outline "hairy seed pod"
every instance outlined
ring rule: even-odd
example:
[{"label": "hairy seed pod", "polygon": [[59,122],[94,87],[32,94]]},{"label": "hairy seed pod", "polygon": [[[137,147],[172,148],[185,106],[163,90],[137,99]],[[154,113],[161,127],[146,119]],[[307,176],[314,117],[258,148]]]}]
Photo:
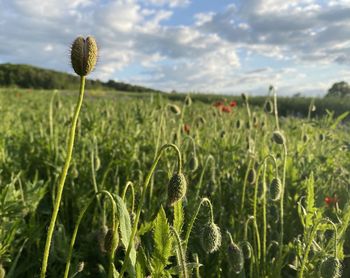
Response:
[{"label": "hairy seed pod", "polygon": [[238,245],[233,242],[230,242],[228,248],[228,252],[229,262],[235,273],[238,274],[242,271],[244,264],[244,258],[243,253],[241,249]]},{"label": "hairy seed pod", "polygon": [[76,38],[72,45],[71,50],[71,63],[74,70],[79,76],[87,76],[94,68],[97,62],[98,50],[96,42],[94,38],[89,36],[85,39],[81,37]]},{"label": "hairy seed pod", "polygon": [[171,178],[168,185],[168,204],[171,206],[175,204],[176,202],[180,200],[185,196],[187,188],[187,182],[185,176],[181,173],[175,173]]},{"label": "hairy seed pod", "polygon": [[325,141],[325,135],[321,133],[320,135],[319,133],[319,140],[321,141]]},{"label": "hairy seed pod", "polygon": [[248,173],[248,175],[247,179],[250,184],[254,184],[256,180],[256,172],[254,168],[251,168]]},{"label": "hairy seed pod", "polygon": [[201,243],[202,247],[206,253],[212,253],[218,250],[218,249],[221,245],[221,233],[219,228],[216,224],[212,222],[208,222],[204,227],[202,230],[201,239]]},{"label": "hairy seed pod", "polygon": [[308,137],[305,133],[303,136],[303,141],[305,144],[308,140]]},{"label": "hairy seed pod", "polygon": [[199,165],[197,156],[196,155],[192,155],[192,157],[190,159],[189,163],[189,167],[191,171],[191,172],[195,172],[197,170]]},{"label": "hairy seed pod", "polygon": [[[114,250],[112,250],[113,246],[112,247],[113,241],[113,233],[116,231],[114,231],[111,229],[109,229],[106,234],[104,240],[104,247],[107,252],[115,251],[118,245],[117,243]],[[116,242],[118,243],[119,241],[119,234],[117,230],[116,232]]]},{"label": "hairy seed pod", "polygon": [[277,144],[285,144],[286,140],[283,134],[279,131],[275,131],[274,133],[273,131],[273,135],[272,137],[273,141]]},{"label": "hairy seed pod", "polygon": [[169,105],[169,107],[170,111],[176,115],[180,115],[181,114],[181,110],[177,105],[173,104]]},{"label": "hairy seed pod", "polygon": [[251,258],[252,254],[252,248],[249,242],[247,241],[242,241],[239,245],[239,246],[242,251],[242,253],[244,257],[244,259],[249,260]]},{"label": "hairy seed pod", "polygon": [[269,190],[270,190],[270,199],[273,201],[277,201],[279,200],[281,196],[282,186],[281,180],[278,178],[273,178],[273,180],[271,182]]},{"label": "hairy seed pod", "polygon": [[226,133],[223,129],[220,133],[220,138],[224,138],[226,134]]},{"label": "hairy seed pod", "polygon": [[247,102],[248,98],[248,96],[244,93],[242,93],[241,96],[243,101],[246,102]]},{"label": "hairy seed pod", "polygon": [[264,111],[267,113],[271,113],[269,114],[273,113],[273,104],[271,100],[267,100],[264,105]]},{"label": "hairy seed pod", "polygon": [[325,259],[324,259],[321,264],[320,267],[320,276],[323,278],[337,278],[341,277],[341,265],[340,260],[334,257],[329,257]]}]

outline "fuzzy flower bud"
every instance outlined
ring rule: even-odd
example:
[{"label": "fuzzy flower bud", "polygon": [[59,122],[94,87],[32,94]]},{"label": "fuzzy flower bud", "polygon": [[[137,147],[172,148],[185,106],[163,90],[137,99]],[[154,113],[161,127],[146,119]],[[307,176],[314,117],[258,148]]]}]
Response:
[{"label": "fuzzy flower bud", "polygon": [[212,222],[208,222],[204,227],[202,231],[201,238],[201,244],[204,251],[208,253],[212,253],[218,250],[218,249],[221,245],[221,233],[219,228],[216,224]]},{"label": "fuzzy flower bud", "polygon": [[270,199],[273,201],[277,201],[279,200],[281,196],[282,184],[280,179],[278,178],[274,178],[271,183],[270,186]]},{"label": "fuzzy flower bud", "polygon": [[72,45],[71,50],[71,63],[74,70],[79,76],[87,76],[94,68],[97,62],[98,50],[96,42],[94,38],[89,36],[85,39],[81,37],[76,38]]},{"label": "fuzzy flower bud", "polygon": [[272,137],[273,141],[277,144],[285,144],[286,140],[283,134],[279,131],[275,131],[274,133],[273,131],[273,135]]},{"label": "fuzzy flower bud", "polygon": [[228,248],[228,252],[229,262],[235,273],[238,274],[242,271],[244,263],[244,258],[243,253],[241,249],[238,245],[233,242],[230,242]]},{"label": "fuzzy flower bud", "polygon": [[172,177],[169,182],[168,187],[168,203],[171,207],[173,205],[184,197],[186,193],[187,187],[187,182],[185,176],[181,173],[177,173],[172,176]]},{"label": "fuzzy flower bud", "polygon": [[322,261],[320,268],[320,276],[323,278],[337,278],[341,277],[341,265],[340,260],[334,257],[328,257]]}]

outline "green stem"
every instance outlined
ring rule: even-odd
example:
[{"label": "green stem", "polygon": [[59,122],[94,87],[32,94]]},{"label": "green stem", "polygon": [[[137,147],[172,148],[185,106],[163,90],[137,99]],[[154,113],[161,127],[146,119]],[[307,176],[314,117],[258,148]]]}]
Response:
[{"label": "green stem", "polygon": [[133,183],[130,181],[128,181],[124,188],[122,195],[123,202],[125,199],[126,193],[129,188],[131,189],[131,193],[132,203],[131,212],[134,212],[134,205],[135,201],[134,203],[135,196]]},{"label": "green stem", "polygon": [[176,229],[171,226],[171,230],[175,236],[176,241],[178,246],[179,255],[180,259],[178,263],[180,266],[182,270],[183,278],[187,278],[188,276],[186,262],[183,247],[182,249],[181,240],[179,235],[176,230]]},{"label": "green stem", "polygon": [[95,197],[94,197],[90,199],[87,204],[83,209],[79,215],[75,226],[70,244],[67,258],[66,262],[66,266],[64,276],[64,278],[67,278],[69,274],[71,259],[75,242],[78,231],[81,221],[85,214],[87,210],[91,204]]},{"label": "green stem", "polygon": [[247,183],[248,175],[249,171],[251,167],[251,165],[253,161],[252,159],[249,159],[248,167],[247,168],[244,179],[242,192],[241,207],[241,216],[242,214],[245,203],[245,196]]},{"label": "green stem", "polygon": [[276,129],[279,130],[279,120],[278,116],[277,101],[277,95],[276,90],[272,87],[274,99],[274,113],[276,125]]},{"label": "green stem", "polygon": [[158,154],[151,167],[151,169],[146,178],[142,189],[142,193],[138,208],[137,209],[135,220],[132,231],[127,249],[125,256],[125,258],[119,277],[121,278],[126,270],[127,264],[127,259],[129,256],[131,251],[131,247],[133,244],[134,238],[136,234],[139,220],[143,203],[145,199],[147,188],[151,179],[152,176],[158,163],[164,150],[168,148],[172,148],[176,151],[178,159],[178,173],[182,173],[182,163],[181,154],[177,146],[173,144],[164,144],[160,149]]},{"label": "green stem", "polygon": [[67,154],[65,163],[62,172],[58,186],[56,198],[50,223],[48,230],[45,246],[43,257],[41,272],[41,278],[45,278],[47,267],[50,249],[53,234],[59,209],[65,182],[72,156],[73,149],[75,137],[76,128],[79,115],[83,100],[84,95],[85,81],[85,76],[82,76],[81,78],[79,98],[76,106],[69,135],[69,139],[67,149]]},{"label": "green stem", "polygon": [[213,156],[211,155],[209,155],[206,160],[203,168],[201,173],[199,181],[196,187],[196,191],[194,200],[197,200],[199,196],[200,189],[201,189],[205,172],[208,165],[209,161],[212,161],[213,165],[212,167],[215,167],[215,160]]},{"label": "green stem", "polygon": [[284,156],[283,173],[281,193],[280,206],[280,223],[281,227],[280,236],[280,243],[279,241],[280,247],[280,258],[282,257],[282,253],[284,236],[284,195],[285,187],[286,173],[287,155],[287,150],[286,143],[283,144],[284,150]]},{"label": "green stem", "polygon": [[187,248],[188,242],[195,220],[196,219],[201,207],[204,204],[202,203],[207,203],[208,207],[209,205],[210,213],[210,222],[213,223],[214,221],[212,204],[208,198],[202,198],[196,210],[191,219],[187,229],[184,242],[185,244],[185,251]]},{"label": "green stem", "polygon": [[[163,130],[164,115],[165,111],[163,110],[161,114],[158,130],[158,134],[156,142],[156,146],[155,150],[154,159],[155,160],[157,156],[160,143],[161,139],[162,130]],[[150,202],[149,202],[151,205],[151,201],[153,196],[153,186],[154,182],[153,181],[150,183],[149,198]]]}]

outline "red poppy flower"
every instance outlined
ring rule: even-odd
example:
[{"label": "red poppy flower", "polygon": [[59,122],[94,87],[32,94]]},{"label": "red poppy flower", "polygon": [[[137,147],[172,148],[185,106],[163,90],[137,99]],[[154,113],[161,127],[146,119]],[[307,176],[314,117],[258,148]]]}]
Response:
[{"label": "red poppy flower", "polygon": [[332,198],[328,196],[326,196],[324,200],[325,202],[328,206],[333,202],[333,198]]},{"label": "red poppy flower", "polygon": [[184,125],[183,129],[185,133],[189,134],[190,132],[190,126],[188,124],[184,124]]},{"label": "red poppy flower", "polygon": [[225,113],[229,113],[232,112],[231,108],[228,106],[222,106],[221,109],[221,111]]},{"label": "red poppy flower", "polygon": [[236,107],[237,106],[237,102],[235,101],[231,101],[230,103],[230,107]]}]

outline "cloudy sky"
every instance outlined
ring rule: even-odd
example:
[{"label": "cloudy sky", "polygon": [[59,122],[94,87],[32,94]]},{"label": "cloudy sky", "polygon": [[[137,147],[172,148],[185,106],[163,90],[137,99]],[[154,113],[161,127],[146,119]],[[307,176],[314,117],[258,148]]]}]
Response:
[{"label": "cloudy sky", "polygon": [[106,80],[112,79],[167,90],[226,93],[236,94],[246,91],[256,94],[265,94],[270,83],[275,85],[281,95],[299,93],[306,95],[322,95],[335,82],[341,80],[350,81],[350,0],[163,0],[0,0],[0,63],[25,63],[47,68],[65,71],[72,73],[69,60],[69,46],[77,35],[91,35],[95,36],[100,48],[99,64],[91,77]]}]

